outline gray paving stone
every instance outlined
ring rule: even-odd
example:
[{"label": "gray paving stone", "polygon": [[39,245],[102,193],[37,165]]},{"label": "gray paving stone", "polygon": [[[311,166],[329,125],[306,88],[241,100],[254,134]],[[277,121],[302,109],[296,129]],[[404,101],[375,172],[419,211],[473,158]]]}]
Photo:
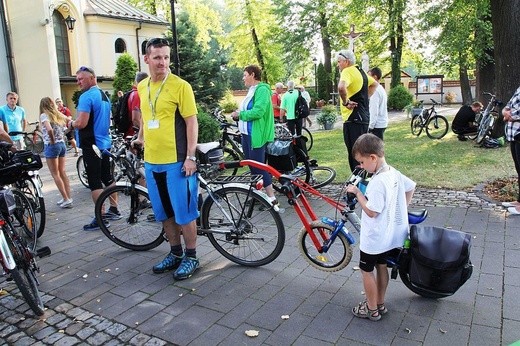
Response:
[{"label": "gray paving stone", "polygon": [[92,335],[97,332],[96,329],[95,329],[91,327],[85,327],[77,332],[76,336],[81,339],[84,340],[91,336]]},{"label": "gray paving stone", "polygon": [[115,323],[108,327],[104,330],[105,332],[106,333],[112,336],[116,336],[120,334],[126,330],[128,328],[124,325],[119,323]]},{"label": "gray paving stone", "polygon": [[91,345],[101,345],[110,340],[111,340],[112,337],[109,335],[103,332],[98,332],[87,338],[86,342]]},{"label": "gray paving stone", "polygon": [[41,340],[57,331],[56,328],[52,327],[53,326],[50,326],[46,327],[33,334],[33,337],[36,339]]},{"label": "gray paving stone", "polygon": [[146,345],[146,344],[151,338],[150,336],[140,333],[136,335],[129,341],[130,346],[131,345],[138,346]]}]

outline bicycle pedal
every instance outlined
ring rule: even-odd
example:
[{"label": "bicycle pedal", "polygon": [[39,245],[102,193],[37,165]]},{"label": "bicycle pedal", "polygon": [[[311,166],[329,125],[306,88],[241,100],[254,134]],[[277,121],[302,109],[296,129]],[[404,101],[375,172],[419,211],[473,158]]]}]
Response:
[{"label": "bicycle pedal", "polygon": [[47,246],[37,249],[36,254],[39,258],[42,258],[51,255],[51,249]]}]

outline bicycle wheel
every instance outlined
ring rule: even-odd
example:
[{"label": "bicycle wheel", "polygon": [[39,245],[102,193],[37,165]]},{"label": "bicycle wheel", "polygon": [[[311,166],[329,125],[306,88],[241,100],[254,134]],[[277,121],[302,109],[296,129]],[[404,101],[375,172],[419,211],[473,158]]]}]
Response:
[{"label": "bicycle wheel", "polygon": [[256,267],[268,264],[278,257],[283,248],[285,240],[285,229],[280,215],[273,209],[272,205],[257,192],[246,187],[224,186],[213,191],[215,201],[209,196],[204,200],[201,210],[202,231],[207,234],[208,238],[217,251],[231,261],[244,266]]},{"label": "bicycle wheel", "polygon": [[35,228],[37,232],[37,238],[41,237],[44,231],[46,223],[46,214],[45,201],[43,196],[40,192],[41,190],[35,185],[40,183],[39,176],[33,176],[28,176],[23,180],[17,182],[15,187],[19,190],[23,192],[28,199],[31,204],[32,208],[34,212],[34,220]]},{"label": "bicycle wheel", "polygon": [[440,115],[433,115],[429,120],[426,129],[426,133],[429,138],[434,139],[441,139],[447,134],[449,125],[447,120],[444,116]]},{"label": "bicycle wheel", "polygon": [[[307,230],[303,226],[298,235],[298,245],[301,252],[305,255],[305,259],[314,267],[320,270],[328,272],[333,272],[338,271],[344,268],[350,263],[352,256],[352,249],[346,237],[343,233],[339,233],[333,244],[328,244],[330,247],[327,252],[318,251],[315,246]],[[310,225],[311,231],[318,239],[323,246],[330,239],[329,236],[334,230],[331,226],[319,221],[313,221]]]},{"label": "bicycle wheel", "polygon": [[484,118],[483,118],[480,124],[478,131],[477,136],[475,140],[477,144],[481,144],[487,135],[489,131],[491,119],[491,117],[489,114]]},{"label": "bicycle wheel", "polygon": [[29,249],[34,252],[36,248],[37,233],[34,220],[35,218],[31,203],[24,193],[16,189],[12,189],[12,192],[15,199],[16,204],[16,208],[13,214],[14,217],[13,222],[13,227],[17,232],[24,240],[27,244]]},{"label": "bicycle wheel", "polygon": [[411,124],[411,133],[416,136],[419,136],[422,131],[422,119],[420,115],[416,115],[412,117]]},{"label": "bicycle wheel", "polygon": [[302,127],[302,136],[306,137],[307,141],[306,140],[306,145],[307,151],[310,151],[312,149],[313,145],[313,138],[312,134],[309,129],[305,128],[307,127]]},{"label": "bicycle wheel", "polygon": [[[238,161],[241,159],[239,154],[234,150],[228,147],[223,147],[224,157],[224,161]],[[229,173],[234,176],[235,175],[237,174],[238,170],[238,168],[234,168],[225,172]]]},{"label": "bicycle wheel", "polygon": [[31,150],[33,153],[38,154],[42,153],[44,148],[44,142],[42,137],[38,132],[34,132],[32,135],[33,150]]},{"label": "bicycle wheel", "polygon": [[83,185],[88,188],[89,187],[88,182],[88,178],[86,172],[82,155],[80,155],[77,160],[76,164],[76,168],[79,179],[82,184]]},{"label": "bicycle wheel", "polygon": [[[165,239],[161,230],[161,223],[155,221],[154,215],[151,206],[146,189],[138,185],[134,185],[128,183],[125,185],[114,185],[107,188],[101,193],[95,205],[95,216],[101,230],[111,241],[124,248],[136,251],[144,251],[152,249],[160,245]],[[109,228],[103,221],[103,212],[109,208],[112,194],[117,194],[117,207],[122,217],[117,220],[109,219]]]},{"label": "bicycle wheel", "polygon": [[309,183],[312,187],[317,188],[323,187],[329,184],[334,180],[336,176],[336,172],[333,168],[322,166],[315,167],[311,167],[311,174],[310,178]]}]

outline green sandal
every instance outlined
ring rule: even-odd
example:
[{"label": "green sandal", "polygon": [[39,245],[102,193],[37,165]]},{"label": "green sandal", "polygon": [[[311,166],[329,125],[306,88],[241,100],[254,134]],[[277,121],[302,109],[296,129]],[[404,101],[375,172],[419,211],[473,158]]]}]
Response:
[{"label": "green sandal", "polygon": [[381,319],[381,315],[379,312],[378,308],[372,310],[368,308],[368,305],[366,301],[359,303],[358,306],[357,306],[352,309],[352,313],[357,317],[362,318],[367,318],[371,320],[372,321],[377,321]]}]

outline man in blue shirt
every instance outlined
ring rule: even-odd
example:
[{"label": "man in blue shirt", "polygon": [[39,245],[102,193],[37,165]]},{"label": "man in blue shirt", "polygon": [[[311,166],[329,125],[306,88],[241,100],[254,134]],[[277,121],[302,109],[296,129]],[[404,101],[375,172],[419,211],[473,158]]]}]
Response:
[{"label": "man in blue shirt", "polygon": [[[6,98],[7,104],[1,107],[0,108],[0,121],[2,121],[4,125],[4,129],[6,132],[19,131],[25,131],[27,122],[26,123],[26,119],[25,110],[21,107],[17,105],[18,99],[18,95],[14,92],[7,92]],[[25,145],[23,139],[23,135],[14,135],[10,137],[17,149],[25,149]]]},{"label": "man in blue shirt", "polygon": [[[106,94],[98,87],[95,72],[90,67],[81,67],[76,73],[77,83],[82,91],[78,103],[76,120],[68,122],[67,127],[71,129],[78,129],[79,141],[78,145],[82,150],[84,163],[92,198],[95,203],[103,190],[103,186],[109,186],[114,182],[110,167],[110,160],[108,156],[104,155],[100,158],[94,149],[96,147],[101,151],[111,149],[110,122],[111,104]],[[110,203],[114,203],[104,215],[105,224],[109,227],[108,220],[121,218],[119,211],[117,209],[117,197]],[[87,231],[100,229],[95,218],[91,222],[82,228]]]}]

